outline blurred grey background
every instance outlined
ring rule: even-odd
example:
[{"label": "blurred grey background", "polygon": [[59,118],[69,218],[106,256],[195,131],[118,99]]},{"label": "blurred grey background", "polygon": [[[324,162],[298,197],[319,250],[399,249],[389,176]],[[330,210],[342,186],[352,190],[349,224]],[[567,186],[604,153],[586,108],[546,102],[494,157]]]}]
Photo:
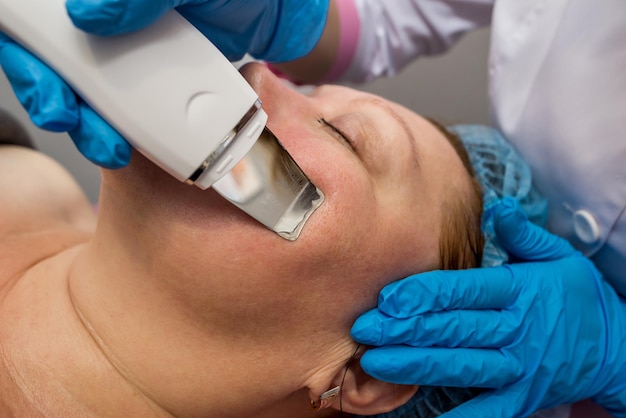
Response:
[{"label": "blurred grey background", "polygon": [[[489,29],[481,29],[466,35],[449,53],[436,57],[418,59],[394,78],[379,80],[366,86],[357,87],[396,101],[420,113],[436,119],[443,123],[488,123],[487,82],[487,62],[489,33]],[[0,77],[0,107],[9,111],[22,120],[36,142],[39,149],[59,161],[73,174],[92,202],[97,202],[100,182],[99,169],[80,155],[67,135],[42,131],[29,122],[28,116],[16,99],[3,73]]]}]

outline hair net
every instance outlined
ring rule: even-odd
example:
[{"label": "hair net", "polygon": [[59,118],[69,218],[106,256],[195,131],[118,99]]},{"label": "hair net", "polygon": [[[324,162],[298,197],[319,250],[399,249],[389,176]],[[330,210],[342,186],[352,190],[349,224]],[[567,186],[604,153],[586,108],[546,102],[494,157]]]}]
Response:
[{"label": "hair net", "polygon": [[[482,228],[485,238],[485,244],[482,262],[483,267],[502,265],[508,261],[509,257],[505,250],[498,244],[494,230],[493,207],[502,197],[513,197],[519,202],[531,221],[543,226],[547,217],[547,203],[532,186],[532,178],[530,168],[498,131],[490,127],[479,125],[455,125],[447,129],[459,137],[467,150],[477,179],[480,183],[483,195],[483,207]],[[481,393],[480,389],[431,387],[422,386],[413,398],[403,406],[389,413],[376,415],[377,418],[427,418],[436,417]],[[539,418],[541,412],[532,416]]]},{"label": "hair net", "polygon": [[502,197],[513,197],[518,201],[530,220],[540,226],[544,226],[547,218],[547,202],[532,185],[532,178],[530,168],[498,131],[492,128],[480,125],[457,125],[447,129],[457,135],[461,140],[469,155],[476,177],[480,184],[483,192],[483,207],[482,228],[485,238],[485,244],[482,262],[483,267],[502,265],[508,261],[508,254],[497,242],[494,231],[493,207]]}]

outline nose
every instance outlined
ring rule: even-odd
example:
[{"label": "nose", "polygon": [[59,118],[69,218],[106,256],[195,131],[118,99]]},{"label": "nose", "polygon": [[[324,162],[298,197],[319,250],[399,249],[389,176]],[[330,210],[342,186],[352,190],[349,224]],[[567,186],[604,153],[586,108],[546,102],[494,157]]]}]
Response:
[{"label": "nose", "polygon": [[282,82],[272,73],[266,65],[256,62],[252,62],[244,65],[240,68],[240,72],[253,89],[259,94],[266,90],[270,90],[279,86],[275,85]]},{"label": "nose", "polygon": [[294,109],[304,109],[306,101],[305,96],[292,88],[275,75],[266,65],[256,62],[248,63],[241,67],[240,71],[243,76],[259,96],[263,104],[263,109],[267,112],[271,119],[275,119],[284,116],[289,116],[289,111],[293,117]]}]

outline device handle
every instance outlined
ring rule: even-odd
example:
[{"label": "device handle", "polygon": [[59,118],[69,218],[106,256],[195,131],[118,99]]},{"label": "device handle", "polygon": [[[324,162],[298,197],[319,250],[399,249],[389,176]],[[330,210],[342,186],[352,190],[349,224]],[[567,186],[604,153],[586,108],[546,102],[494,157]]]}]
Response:
[{"label": "device handle", "polygon": [[[169,12],[150,27],[131,34],[108,37],[100,37],[83,32],[74,26],[66,12],[64,0],[0,0],[0,29],[32,52],[62,76],[77,93],[139,151],[170,174],[182,181],[188,180],[225,139],[233,135],[233,130],[258,102],[258,96],[230,62],[194,27],[175,11]],[[239,139],[231,146],[229,158],[235,163],[246,154],[261,133],[267,118],[262,112],[254,118],[261,127]],[[221,173],[203,182],[202,188],[208,187],[228,170],[227,166]]]}]

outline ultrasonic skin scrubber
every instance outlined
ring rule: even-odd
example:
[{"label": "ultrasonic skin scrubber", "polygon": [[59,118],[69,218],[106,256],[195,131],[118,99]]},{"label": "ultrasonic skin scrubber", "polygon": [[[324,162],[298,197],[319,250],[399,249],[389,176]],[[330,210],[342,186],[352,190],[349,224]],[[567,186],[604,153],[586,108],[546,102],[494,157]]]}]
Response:
[{"label": "ultrasonic skin scrubber", "polygon": [[100,37],[84,33],[73,25],[65,9],[65,0],[0,0],[0,30],[27,48],[62,76],[78,94],[140,152],[161,168],[179,180],[205,189],[212,187],[226,199],[285,239],[296,240],[309,217],[324,201],[323,193],[313,185],[273,134],[266,128],[267,116],[256,93],[231,63],[197,30],[175,11],[171,11],[150,27],[132,34],[109,37]]}]

